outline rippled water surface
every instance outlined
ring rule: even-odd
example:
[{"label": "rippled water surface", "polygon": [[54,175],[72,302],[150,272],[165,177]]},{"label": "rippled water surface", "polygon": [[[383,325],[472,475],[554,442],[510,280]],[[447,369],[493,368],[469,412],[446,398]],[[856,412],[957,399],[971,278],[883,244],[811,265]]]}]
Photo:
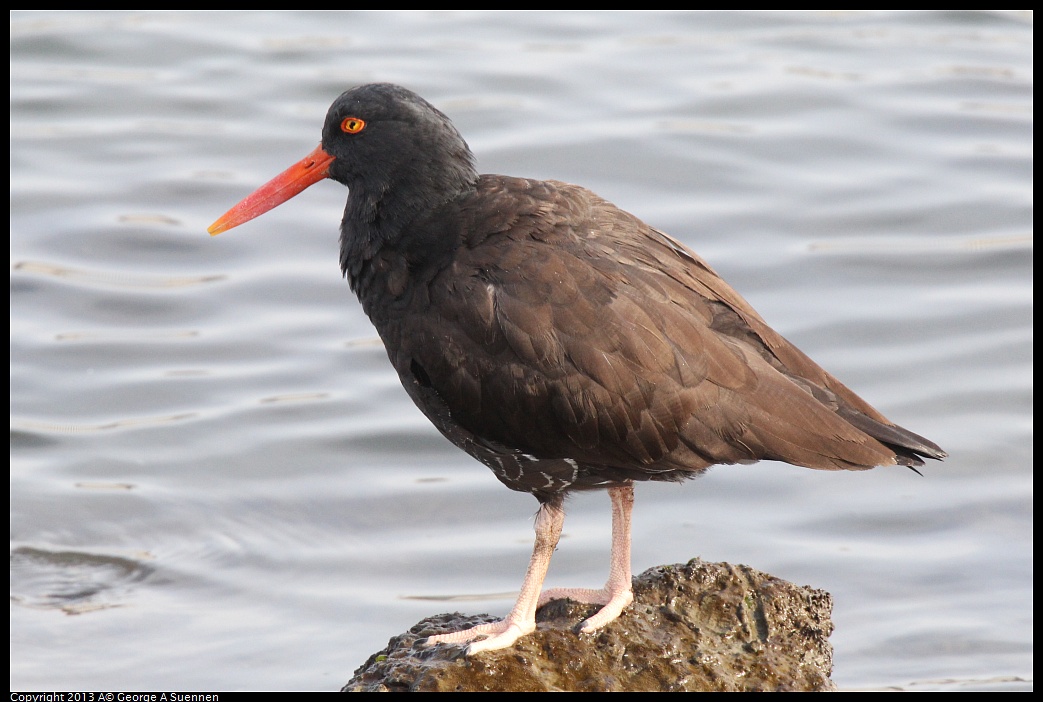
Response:
[{"label": "rippled water surface", "polygon": [[[328,103],[353,84],[390,80],[414,89],[447,113],[470,142],[482,171],[579,182],[698,250],[785,335],[894,420],[940,443],[952,456],[915,474],[899,468],[836,475],[772,463],[716,469],[685,485],[638,485],[634,522],[634,571],[696,557],[739,562],[834,594],[835,681],[843,688],[1028,689],[1032,673],[1032,41],[1032,14],[994,12],[900,13],[179,13],[15,11],[11,18],[11,689],[338,689],[365,658],[424,615],[447,611],[506,613],[529,557],[535,499],[506,490],[481,466],[443,440],[409,401],[337,266],[337,236],[346,190],[329,180],[241,229],[211,239],[205,228],[234,202],[315,147]],[[547,584],[597,586],[605,577],[609,539],[607,495],[575,496]]]}]

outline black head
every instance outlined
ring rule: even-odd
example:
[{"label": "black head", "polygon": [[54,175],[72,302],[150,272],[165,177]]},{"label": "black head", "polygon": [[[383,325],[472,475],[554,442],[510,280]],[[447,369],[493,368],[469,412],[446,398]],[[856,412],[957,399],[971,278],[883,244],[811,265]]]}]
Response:
[{"label": "black head", "polygon": [[399,201],[415,198],[445,200],[473,184],[477,177],[471,151],[448,117],[418,95],[402,87],[386,82],[355,87],[337,98],[328,111],[322,133],[322,149],[335,158],[329,168],[329,176],[353,189],[352,196],[359,195],[374,203],[390,194]]},{"label": "black head", "polygon": [[321,145],[293,166],[266,183],[226,213],[208,229],[215,235],[255,218],[325,178],[333,178],[351,189],[342,228],[345,237],[360,237],[377,241],[393,238],[408,222],[474,187],[478,178],[469,147],[445,115],[415,93],[391,83],[361,85],[344,93],[330,106],[323,129]]}]

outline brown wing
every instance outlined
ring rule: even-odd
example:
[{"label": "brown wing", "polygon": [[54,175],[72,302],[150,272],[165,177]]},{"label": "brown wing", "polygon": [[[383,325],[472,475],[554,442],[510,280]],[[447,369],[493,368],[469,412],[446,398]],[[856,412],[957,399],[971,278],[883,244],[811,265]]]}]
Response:
[{"label": "brown wing", "polygon": [[[774,459],[814,468],[859,469],[899,462],[919,464],[916,453],[934,456],[940,449],[891,423],[767,326],[757,313],[704,262],[677,242],[586,190],[569,184],[483,176],[474,202],[459,203],[462,243],[432,276],[430,284],[377,323],[404,383],[426,388],[410,394],[447,436],[463,434],[537,459],[557,459],[622,471],[629,477],[662,479],[672,472],[688,474],[714,464]],[[406,257],[387,267],[408,265]]]},{"label": "brown wing", "polygon": [[922,465],[921,456],[939,459],[948,456],[940,447],[923,437],[894,424],[872,406],[819,366],[805,354],[768,325],[752,307],[719,276],[706,262],[665,233],[651,229],[652,236],[660,238],[682,261],[680,281],[694,289],[718,302],[712,327],[720,334],[739,340],[760,355],[776,370],[856,428],[876,439],[895,452],[898,464],[910,466]]}]

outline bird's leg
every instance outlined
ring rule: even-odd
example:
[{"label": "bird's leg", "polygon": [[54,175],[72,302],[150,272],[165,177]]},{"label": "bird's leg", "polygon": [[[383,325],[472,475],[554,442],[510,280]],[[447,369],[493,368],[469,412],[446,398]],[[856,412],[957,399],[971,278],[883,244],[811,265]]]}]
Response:
[{"label": "bird's leg", "polygon": [[465,643],[484,635],[489,637],[469,644],[466,654],[471,655],[482,651],[495,650],[510,647],[517,639],[536,630],[535,617],[541,588],[547,572],[553,552],[559,540],[565,516],[562,499],[558,498],[542,505],[537,515],[535,526],[536,538],[529,566],[525,576],[519,596],[513,609],[503,620],[481,625],[453,633],[430,636],[424,644],[429,646],[439,643]]},{"label": "bird's leg", "polygon": [[579,627],[580,633],[591,633],[617,618],[633,600],[631,569],[631,517],[634,499],[632,483],[622,487],[610,488],[609,493],[612,503],[612,540],[609,577],[603,589],[598,590],[579,588],[555,588],[543,592],[539,599],[540,606],[554,599],[569,598],[579,602],[605,605],[597,613],[586,620]]}]

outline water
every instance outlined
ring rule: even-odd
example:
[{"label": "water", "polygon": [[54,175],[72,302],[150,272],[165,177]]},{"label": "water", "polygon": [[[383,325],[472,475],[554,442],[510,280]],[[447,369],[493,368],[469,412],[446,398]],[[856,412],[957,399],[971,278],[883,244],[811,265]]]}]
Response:
[{"label": "water", "polygon": [[[999,12],[658,13],[334,12],[16,12],[11,13],[11,689],[337,689],[372,651],[425,615],[444,611],[507,612],[531,550],[533,498],[505,490],[489,472],[444,441],[409,402],[337,265],[337,228],[346,192],[330,181],[252,223],[212,240],[205,227],[238,199],[314,148],[328,103],[352,84],[381,80],[405,84],[450,114],[477,154],[481,171],[579,182],[693,247],[754,304],[772,325],[894,420],[940,443],[952,456],[917,475],[899,468],[836,475],[777,464],[719,468],[685,485],[638,485],[634,522],[634,571],[696,557],[742,563],[835,595],[835,680],[843,689],[1030,689],[1032,674],[1032,14]],[[609,532],[606,494],[575,496],[547,585],[597,586],[606,576]]]}]

